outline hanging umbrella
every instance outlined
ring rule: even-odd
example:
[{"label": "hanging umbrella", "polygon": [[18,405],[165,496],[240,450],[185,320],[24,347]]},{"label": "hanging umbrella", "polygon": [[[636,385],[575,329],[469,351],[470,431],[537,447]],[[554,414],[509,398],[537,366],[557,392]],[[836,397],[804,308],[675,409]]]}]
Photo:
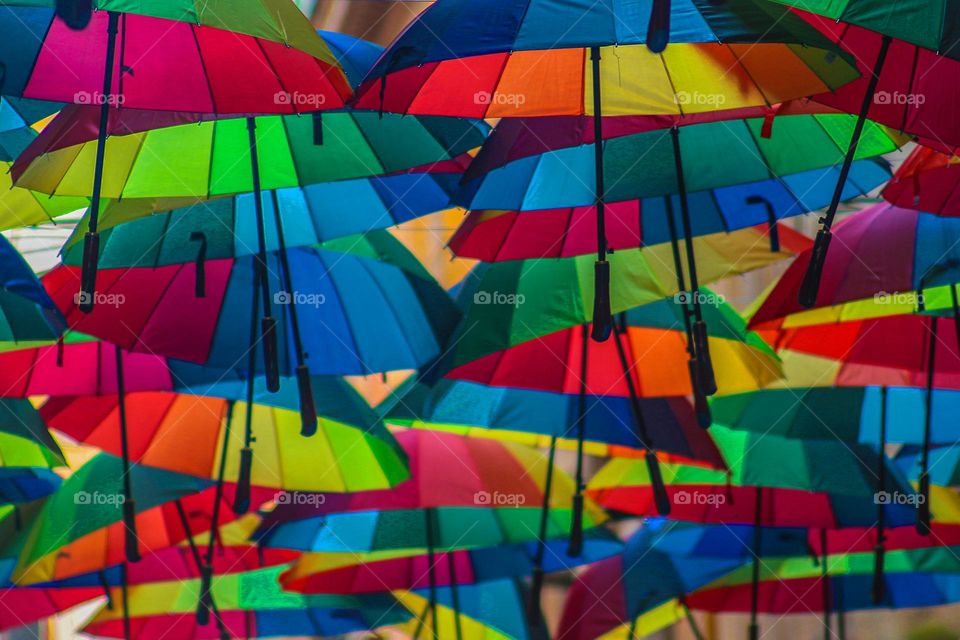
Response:
[{"label": "hanging umbrella", "polygon": [[[535,446],[548,447],[552,438],[557,438],[557,446],[568,448],[577,447],[576,437],[570,429],[580,417],[580,395],[572,393],[567,394],[506,387],[499,387],[446,378],[440,380],[431,388],[424,384],[413,385],[385,415],[388,423],[409,427],[445,431],[472,436],[495,438]],[[724,464],[709,436],[697,423],[693,407],[687,398],[678,396],[637,399],[653,447],[659,451],[719,467]],[[591,395],[586,397],[587,409],[583,417],[584,449],[588,454],[604,456],[608,454],[608,444],[637,448],[643,447],[633,423],[632,404],[628,397]]]},{"label": "hanging umbrella", "polygon": [[[360,554],[346,553],[305,553],[281,577],[284,589],[306,593],[364,593],[388,591],[398,589],[423,589],[429,587],[430,555],[400,551],[385,551]],[[460,587],[508,578],[522,578],[536,571],[537,542],[454,550],[433,555],[435,585],[441,587],[454,583]],[[622,545],[608,530],[599,527],[585,532],[582,555],[571,558],[565,553],[566,539],[553,539],[545,541],[546,550],[539,570],[546,574],[570,570],[582,565],[587,565],[620,552]]]},{"label": "hanging umbrella", "polygon": [[66,327],[64,318],[45,291],[31,268],[8,240],[4,237],[0,237],[0,342],[9,343],[20,343],[28,347],[33,342],[56,340]]},{"label": "hanging umbrella", "polygon": [[[406,612],[388,595],[372,595],[363,597],[322,595],[309,596],[281,591],[277,578],[283,566],[217,576],[213,584],[213,596],[218,605],[221,621],[227,637],[244,637],[336,636],[405,620]],[[203,639],[223,637],[217,624],[199,625],[194,615],[194,604],[200,592],[200,582],[195,579],[140,584],[129,588],[130,634],[124,634],[122,615],[118,608],[103,607],[82,630],[96,636],[156,640],[171,636]]]},{"label": "hanging umbrella", "polygon": [[432,630],[434,638],[454,638],[458,640],[526,640],[531,637],[522,606],[523,598],[523,589],[516,581],[502,580],[495,582],[460,587],[456,590],[445,588],[437,589],[436,606],[431,609],[429,598],[422,591],[394,591],[393,596],[413,614],[414,618],[403,625],[393,625],[413,638],[429,637],[428,629]]},{"label": "hanging umbrella", "polygon": [[960,63],[955,46],[956,34],[950,27],[953,11],[937,3],[910,2],[893,4],[864,0],[812,5],[804,0],[776,0],[782,4],[813,10],[816,14],[802,14],[806,19],[858,60],[862,78],[839,89],[812,98],[825,105],[858,115],[857,132],[853,137],[830,205],[821,220],[822,226],[817,236],[813,259],[805,275],[798,299],[805,308],[815,304],[828,250],[832,236],[831,229],[862,129],[868,118],[947,147],[960,144],[960,133],[945,114],[955,99],[950,88],[960,72]]},{"label": "hanging umbrella", "polygon": [[[271,277],[278,307],[284,312],[277,327],[279,375],[290,376],[304,374],[360,374],[418,367],[437,357],[457,315],[445,292],[432,279],[428,281],[386,263],[316,248],[296,248],[288,251],[292,288],[283,286],[276,275],[282,267],[276,253],[270,255]],[[202,264],[205,296],[197,297],[198,268],[193,264],[131,269],[104,262],[98,294],[106,301],[117,301],[116,308],[106,304],[88,314],[77,313],[76,294],[79,289],[79,269],[65,265],[45,275],[44,282],[72,328],[110,341],[131,350],[170,356],[222,369],[240,369],[246,366],[250,327],[238,319],[250,317],[254,296],[252,256],[236,259],[209,260]],[[299,336],[287,312],[296,305],[300,323],[313,329]]]},{"label": "hanging umbrella", "polygon": [[[878,508],[882,506],[888,526],[904,526],[914,516],[919,500],[900,473],[888,463],[884,464],[883,491],[903,496],[909,503],[878,504],[875,498],[879,481],[875,472],[878,454],[871,446],[832,440],[797,440],[775,435],[735,431],[715,423],[710,432],[730,467],[729,473],[683,464],[660,464],[671,503],[671,518],[708,522],[747,523],[757,521],[766,526],[807,526],[811,527],[872,526],[876,523]],[[650,476],[646,465],[638,459],[612,458],[589,482],[586,493],[607,508],[639,515],[651,515],[654,509]]]},{"label": "hanging umbrella", "polygon": [[[323,437],[300,440],[300,418],[291,411],[256,405],[253,409],[253,431],[257,447],[249,470],[250,480],[254,486],[293,491],[342,492],[388,488],[406,479],[404,455],[392,437],[379,422],[354,426],[332,419],[320,418],[318,433]],[[127,419],[132,435],[131,458],[133,462],[195,476],[216,479],[223,465],[229,481],[236,481],[240,472],[242,443],[247,409],[244,403],[204,397],[158,392],[134,392],[126,396]],[[51,398],[41,409],[41,414],[50,426],[78,441],[114,454],[119,454],[117,396]],[[225,464],[218,459],[224,438],[229,440]]]},{"label": "hanging umbrella", "polygon": [[[0,404],[0,505],[14,505],[28,503],[47,496],[57,490],[61,482],[60,476],[52,469],[66,465],[62,452],[47,430],[43,421],[29,402],[25,400],[2,400]],[[14,506],[14,515],[19,519],[19,513]]]},{"label": "hanging umbrella", "polygon": [[[351,90],[342,71],[326,44],[317,36],[303,14],[283,0],[248,0],[240,7],[217,2],[198,8],[186,1],[139,7],[132,13],[128,5],[112,0],[97,1],[95,16],[92,3],[74,6],[45,1],[8,0],[4,4],[3,31],[22,34],[7,41],[0,53],[0,65],[5,71],[0,92],[12,95],[90,105],[94,135],[94,169],[85,194],[91,197],[89,232],[85,234],[83,280],[84,310],[92,310],[96,281],[98,230],[110,107],[215,113],[295,113],[340,107]],[[250,147],[256,147],[255,122],[250,118]],[[256,153],[252,157],[253,174],[258,174]]]},{"label": "hanging umbrella", "polygon": [[[356,106],[405,113],[437,113],[494,117],[595,115],[594,173],[598,256],[595,266],[595,339],[606,340],[610,332],[610,268],[605,234],[602,115],[655,115],[706,112],[772,104],[808,95],[815,85],[837,87],[851,80],[847,61],[839,55],[815,60],[807,55],[831,49],[826,40],[790,12],[748,1],[720,11],[705,11],[692,3],[682,6],[649,2],[631,9],[629,17],[613,5],[579,2],[561,7],[535,1],[520,2],[505,9],[498,20],[473,20],[489,9],[474,0],[449,0],[436,9],[423,12],[385,52],[357,92]],[[693,291],[700,287],[692,259],[689,264]],[[680,162],[677,128],[673,128],[674,158]],[[681,201],[684,225],[689,228],[689,212],[684,197]],[[792,69],[787,75],[771,74],[774,59],[778,70]],[[619,28],[621,24],[637,25],[637,30]],[[463,68],[471,69],[470,78],[464,77]],[[466,42],[484,42],[480,48]]]},{"label": "hanging umbrella", "polygon": [[0,609],[0,631],[14,630],[31,624],[37,623],[82,604],[99,598],[103,592],[99,587],[86,587],[82,588],[0,588],[0,601],[3,605]]},{"label": "hanging umbrella", "polygon": [[[565,640],[591,640],[634,620],[639,616],[693,592],[753,560],[754,528],[740,525],[724,526],[707,526],[654,520],[647,523],[629,539],[621,555],[598,562],[576,577],[568,592],[557,635]],[[780,530],[763,528],[761,532],[761,552],[765,555],[803,554],[807,550],[805,537],[800,531],[788,529]],[[638,627],[632,626],[626,638],[637,637]],[[694,626],[695,637],[699,630]]]},{"label": "hanging umbrella", "polygon": [[910,155],[897,170],[893,178],[883,190],[882,195],[890,203],[902,208],[913,209],[945,216],[959,216],[957,186],[960,179],[956,156],[948,154],[923,146],[917,146]]},{"label": "hanging umbrella", "polygon": [[[800,251],[810,244],[807,237],[776,221],[815,210],[823,206],[823,189],[836,172],[833,168],[799,173],[742,186],[727,187],[688,194],[690,206],[696,213],[691,222],[692,234],[699,236],[749,228],[768,243],[772,251],[780,251],[782,245],[789,251]],[[586,254],[595,240],[592,229],[586,222],[592,214],[591,206],[576,206],[523,212],[491,209],[470,211],[449,241],[450,248],[457,256],[488,261],[514,260],[541,257],[567,257]],[[676,196],[607,203],[606,208],[608,237],[611,246],[619,250],[672,242],[668,212],[679,208]],[[867,160],[854,163],[844,196],[845,200],[865,195],[888,179],[889,171],[880,160]],[[683,229],[677,229],[678,236],[683,237]]]},{"label": "hanging umbrella", "polygon": [[[18,536],[6,538],[5,549],[17,551],[17,565],[13,575],[18,584],[41,583],[102,569],[119,563],[124,559],[126,530],[123,525],[122,500],[124,494],[120,458],[100,453],[73,473],[55,493],[31,509],[35,512]],[[135,464],[129,467],[136,507],[137,548],[144,553],[183,541],[184,533],[172,501],[180,496],[193,531],[205,531],[210,525],[211,496],[211,481]],[[262,502],[269,496],[264,492],[254,496]]]},{"label": "hanging umbrella", "polygon": [[59,110],[61,105],[45,102],[12,98],[5,96],[0,96],[0,161],[7,162],[12,162],[19,154],[36,136],[35,123],[39,123]]},{"label": "hanging umbrella", "polygon": [[[957,270],[958,258],[955,240],[960,234],[960,220],[896,208],[884,202],[852,215],[836,227],[837,243],[827,258],[825,276],[815,305],[816,309],[869,299],[868,306],[884,310],[882,314],[911,313],[916,310],[917,299],[894,295],[949,284],[958,281]],[[803,311],[794,294],[812,257],[809,249],[800,255],[766,296],[751,319],[751,326],[759,326],[763,323]],[[867,317],[865,310],[851,307],[848,318]],[[942,308],[949,305],[949,292],[944,301],[930,308]],[[824,316],[810,315],[818,319]]]}]

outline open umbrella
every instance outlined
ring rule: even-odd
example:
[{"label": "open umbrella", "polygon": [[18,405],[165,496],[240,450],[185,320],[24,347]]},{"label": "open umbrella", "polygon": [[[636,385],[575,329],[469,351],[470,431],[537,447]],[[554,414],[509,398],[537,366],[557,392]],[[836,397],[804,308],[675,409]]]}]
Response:
[{"label": "open umbrella", "polygon": [[[832,50],[827,41],[796,16],[752,1],[708,11],[690,1],[679,4],[643,2],[626,7],[580,1],[560,6],[548,0],[525,0],[506,6],[494,20],[482,19],[489,8],[476,0],[446,0],[437,8],[423,12],[385,52],[357,92],[356,105],[401,113],[436,113],[495,117],[593,115],[595,129],[594,164],[597,252],[595,271],[595,339],[606,340],[610,332],[610,269],[604,217],[603,115],[650,115],[696,113],[772,104],[808,95],[815,85],[837,87],[851,80],[847,61],[841,56],[807,57],[815,51]],[[689,227],[689,212],[685,198],[681,199],[682,218]],[[698,289],[696,270],[691,262],[692,289]],[[679,144],[673,135],[675,158],[679,163]],[[773,68],[792,71],[773,76]]]},{"label": "open umbrella", "polygon": [[883,190],[882,195],[888,202],[902,208],[913,209],[945,216],[960,216],[960,204],[957,193],[960,182],[960,170],[957,166],[957,157],[923,146],[917,146],[910,155],[897,170],[893,178]]},{"label": "open umbrella", "polygon": [[0,237],[0,342],[18,344],[29,347],[31,343],[56,340],[66,327],[64,318],[45,291],[31,268],[8,240],[4,237]]},{"label": "open umbrella", "polygon": [[[92,309],[96,280],[97,235],[110,109],[116,107],[211,113],[295,113],[340,107],[351,89],[332,53],[297,8],[282,0],[246,0],[241,7],[218,1],[199,8],[186,1],[138,6],[135,11],[121,1],[99,0],[65,13],[57,13],[53,0],[34,1],[6,0],[1,25],[4,32],[15,33],[0,50],[0,65],[5,71],[0,93],[26,97],[90,105],[96,143],[92,149],[94,169],[85,194],[91,197],[89,232],[85,235],[84,282],[84,310]],[[255,145],[255,132],[251,127],[251,146]]]},{"label": "open umbrella", "polygon": [[0,400],[0,504],[4,505],[29,503],[53,493],[60,486],[61,480],[53,468],[65,466],[66,462],[58,445],[49,433],[45,424],[28,400]]}]

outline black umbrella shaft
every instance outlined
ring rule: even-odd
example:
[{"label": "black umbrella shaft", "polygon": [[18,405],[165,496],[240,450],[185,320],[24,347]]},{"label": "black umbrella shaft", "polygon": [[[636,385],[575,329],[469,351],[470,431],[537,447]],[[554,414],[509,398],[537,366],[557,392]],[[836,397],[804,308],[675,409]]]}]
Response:
[{"label": "black umbrella shaft", "polygon": [[873,71],[868,83],[848,149],[841,167],[839,177],[830,204],[822,220],[825,229],[829,230],[834,220],[851,167],[856,155],[857,148],[865,125],[870,108],[874,100],[874,96],[892,39],[890,36],[883,36]]},{"label": "black umbrella shaft", "polygon": [[675,170],[681,214],[681,221],[684,233],[684,242],[687,255],[687,264],[690,276],[690,286],[694,296],[693,303],[694,314],[697,321],[702,321],[702,314],[699,303],[699,286],[694,249],[692,227],[689,209],[679,136],[679,127],[675,126],[671,130],[671,134],[675,164]]},{"label": "black umbrella shaft", "polygon": [[211,519],[211,531],[206,552],[206,565],[212,566],[217,538],[216,534],[219,526],[219,517],[225,482],[225,472],[231,435],[234,402],[230,399],[226,404],[226,413],[224,427],[223,441],[220,453],[220,460]]},{"label": "black umbrella shaft", "polygon": [[[670,234],[672,255],[677,278],[678,291],[682,292],[686,290],[686,285],[680,250],[674,210],[671,196],[664,196],[664,203],[669,232]],[[692,328],[690,320],[690,312],[689,305],[683,304],[683,318],[687,340],[687,350],[692,357],[694,347],[692,335]]]},{"label": "black umbrella shaft", "polygon": [[821,572],[822,584],[824,640],[831,640],[832,633],[831,622],[831,612],[832,608],[830,584],[830,578],[828,568],[828,559],[827,534],[826,528],[821,528],[820,533],[821,549],[822,555]]},{"label": "black umbrella shaft", "polygon": [[123,619],[124,639],[131,640],[132,634],[131,622],[129,605],[128,582],[128,572],[127,561],[120,563],[121,581],[121,600]]},{"label": "black umbrella shaft", "polygon": [[433,508],[424,508],[425,522],[425,532],[427,545],[428,567],[429,605],[431,616],[431,623],[434,640],[439,640],[440,636],[439,634],[437,610],[437,585],[435,571],[435,552],[436,544],[434,538]]},{"label": "black umbrella shaft", "polygon": [[927,373],[925,403],[925,416],[921,458],[920,489],[920,498],[918,528],[921,533],[929,533],[930,494],[929,489],[929,453],[932,423],[932,410],[934,390],[934,376],[936,368],[936,349],[938,338],[938,318],[934,315],[930,320],[930,325],[927,360]]},{"label": "black umbrella shaft", "polygon": [[758,629],[757,620],[759,604],[760,570],[762,551],[762,487],[757,486],[756,493],[753,539],[753,553],[754,557],[752,567],[751,594],[750,633],[751,640],[755,640],[758,636]]},{"label": "black umbrella shaft", "polygon": [[102,95],[98,97],[101,102],[100,106],[97,151],[95,156],[94,179],[92,187],[89,226],[90,233],[96,234],[98,229],[98,222],[102,185],[103,170],[107,133],[109,125],[109,112],[112,100],[112,88],[113,72],[120,13],[109,10],[108,15],[107,43],[103,87]]},{"label": "black umbrella shaft", "polygon": [[628,360],[623,343],[623,338],[629,335],[619,325],[619,323],[614,323],[614,337],[618,357],[628,391],[632,413],[637,429],[637,435],[641,445],[647,452],[652,451],[652,445],[649,439],[648,432],[640,401],[633,378],[633,371]]},{"label": "black umbrella shaft", "polygon": [[123,488],[125,501],[133,498],[130,474],[130,466],[128,432],[125,397],[125,387],[123,361],[123,354],[120,346],[115,346],[115,354],[118,400],[118,408],[120,427],[121,455],[123,474]]},{"label": "black umbrella shaft", "polygon": [[550,502],[552,487],[557,437],[555,435],[551,437],[548,455],[548,463],[546,471],[541,511],[540,515],[539,530],[537,546],[535,557],[535,570],[542,569],[546,545],[547,529],[549,520]]},{"label": "black umbrella shaft", "polygon": [[276,190],[271,190],[271,194],[275,223],[278,239],[279,255],[284,285],[288,298],[290,319],[298,365],[303,365],[305,360],[297,313],[292,278],[292,273],[290,269],[279,201]]},{"label": "black umbrella shaft", "polygon": [[593,88],[593,110],[595,170],[595,198],[598,260],[602,261],[606,260],[607,250],[607,241],[605,233],[605,189],[603,159],[603,136],[601,86],[601,53],[599,47],[591,47],[592,78]]},{"label": "black umbrella shaft", "polygon": [[252,431],[252,412],[255,396],[255,385],[257,361],[258,320],[259,312],[259,299],[257,293],[259,289],[261,274],[259,270],[255,265],[253,277],[253,292],[251,310],[250,339],[249,344],[246,389],[244,447],[250,447],[253,440]]},{"label": "black umbrella shaft", "polygon": [[260,286],[264,316],[270,316],[269,285],[267,275],[267,254],[265,232],[265,218],[263,208],[256,133],[256,119],[250,116],[247,121],[253,188],[257,229],[258,249],[255,262],[262,275]]}]

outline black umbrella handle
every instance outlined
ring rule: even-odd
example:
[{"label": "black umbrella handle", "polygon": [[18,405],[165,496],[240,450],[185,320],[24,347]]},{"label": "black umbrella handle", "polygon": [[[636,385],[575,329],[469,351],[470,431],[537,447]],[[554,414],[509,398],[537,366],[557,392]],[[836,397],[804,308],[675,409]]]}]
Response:
[{"label": "black umbrella handle", "polygon": [[885,548],[882,543],[878,543],[874,548],[874,566],[872,586],[872,600],[873,604],[879,604],[883,602],[885,585],[884,576],[885,552]]},{"label": "black umbrella handle", "polygon": [[582,555],[583,549],[583,524],[584,496],[578,492],[573,496],[572,503],[572,515],[571,528],[567,552],[567,557],[578,557]]},{"label": "black umbrella handle", "polygon": [[84,313],[89,313],[93,311],[98,267],[99,247],[99,233],[88,231],[84,237],[84,241],[81,266],[81,281],[80,290],[77,297],[77,302],[79,310]]},{"label": "black umbrella handle", "polygon": [[542,567],[538,566],[533,568],[529,599],[527,605],[527,611],[528,621],[530,625],[538,624],[542,614],[541,605],[541,597],[544,578],[544,572]]},{"label": "black umbrella handle", "polygon": [[748,640],[759,640],[760,635],[759,624],[754,622],[751,622],[748,628]]},{"label": "black umbrella handle", "polygon": [[655,503],[658,514],[662,516],[668,516],[671,510],[670,500],[662,475],[658,460],[654,451],[648,450],[645,455],[645,459],[649,474]]},{"label": "black umbrella handle", "polygon": [[593,325],[590,337],[597,342],[605,342],[609,337],[612,330],[612,320],[610,289],[610,263],[605,260],[597,260],[595,264],[595,282],[593,316]]},{"label": "black umbrella handle", "polygon": [[207,239],[205,233],[198,231],[193,231],[189,237],[190,241],[199,243],[197,254],[195,261],[195,297],[200,298],[205,298],[205,264],[207,248]]},{"label": "black umbrella handle", "polygon": [[196,618],[198,626],[205,626],[209,624],[211,618],[212,600],[211,591],[213,572],[212,565],[205,564],[200,567],[200,597],[196,614]]},{"label": "black umbrella handle", "polygon": [[263,345],[266,385],[267,390],[272,393],[276,393],[280,387],[278,342],[277,339],[277,323],[275,318],[269,315],[266,315],[261,318],[261,334]]},{"label": "black umbrella handle", "polygon": [[666,48],[669,43],[670,33],[671,4],[670,0],[653,0],[646,41],[647,47],[652,53],[662,53]]},{"label": "black umbrella handle", "polygon": [[694,352],[698,370],[699,390],[705,397],[717,393],[717,385],[709,349],[708,330],[705,322],[701,319],[694,322],[692,326],[692,335],[694,342]]},{"label": "black umbrella handle", "polygon": [[921,472],[919,480],[919,491],[920,501],[918,507],[918,516],[916,525],[916,529],[919,534],[926,536],[931,534],[930,487],[929,474],[927,470]]},{"label": "black umbrella handle", "polygon": [[236,490],[233,505],[233,511],[237,514],[244,514],[250,509],[251,480],[253,452],[251,447],[245,446],[240,450],[239,459],[239,470]]},{"label": "black umbrella handle", "polygon": [[317,413],[312,388],[311,377],[307,365],[301,364],[296,369],[296,373],[299,395],[301,420],[302,424],[301,431],[301,435],[306,436],[311,436],[315,434],[317,430]]},{"label": "black umbrella handle", "polygon": [[[712,416],[709,404],[705,395],[701,392],[698,383],[693,387],[694,407],[699,427],[707,429],[712,425]],[[691,359],[687,362],[691,373],[691,378],[695,380],[696,372],[697,369],[695,360]]]},{"label": "black umbrella handle", "polygon": [[122,508],[124,528],[125,554],[128,562],[134,563],[139,562],[141,558],[139,548],[135,517],[136,511],[135,502],[132,497],[126,497],[123,503]]},{"label": "black umbrella handle", "polygon": [[91,20],[93,7],[92,0],[56,0],[56,5],[55,10],[57,17],[61,18],[70,29],[79,31],[85,29]]},{"label": "black umbrella handle", "polygon": [[820,229],[817,234],[808,266],[803,279],[799,293],[798,301],[803,308],[812,308],[816,303],[823,271],[832,236],[830,229]]}]

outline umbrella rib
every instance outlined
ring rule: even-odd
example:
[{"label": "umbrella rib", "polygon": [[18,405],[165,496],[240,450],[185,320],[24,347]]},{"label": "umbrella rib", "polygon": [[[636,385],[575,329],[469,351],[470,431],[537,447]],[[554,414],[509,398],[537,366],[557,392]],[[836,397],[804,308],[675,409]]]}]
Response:
[{"label": "umbrella rib", "polygon": [[210,103],[214,114],[219,112],[216,102],[216,99],[207,69],[202,50],[200,46],[196,31],[197,26],[191,24],[189,29],[196,47],[198,56],[203,73],[204,80],[208,90],[210,98]]}]

